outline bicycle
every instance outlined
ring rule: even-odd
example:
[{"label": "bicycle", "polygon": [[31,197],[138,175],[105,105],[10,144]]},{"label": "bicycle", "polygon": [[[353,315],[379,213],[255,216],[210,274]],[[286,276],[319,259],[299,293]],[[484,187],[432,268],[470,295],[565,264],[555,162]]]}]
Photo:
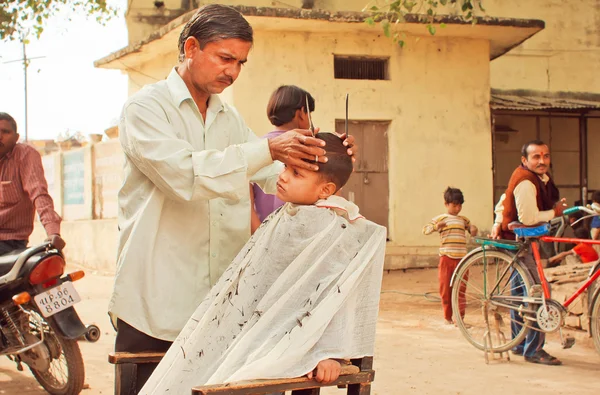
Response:
[{"label": "bicycle", "polygon": [[[529,330],[538,330],[549,333],[560,329],[564,321],[569,305],[574,301],[600,277],[600,259],[592,263],[588,278],[580,288],[562,304],[551,298],[550,287],[544,273],[540,253],[540,241],[555,243],[583,243],[600,245],[600,240],[579,239],[548,236],[551,231],[557,229],[562,232],[565,226],[565,216],[580,211],[587,213],[581,220],[600,214],[586,207],[578,206],[564,210],[564,215],[549,222],[528,227],[518,223],[512,223],[510,227],[517,237],[517,241],[482,238],[475,239],[481,246],[471,251],[461,260],[454,273],[451,281],[452,291],[452,305],[456,323],[461,332],[472,345],[485,352],[486,362],[489,353],[503,353],[517,346],[524,338]],[[597,287],[590,298],[589,311],[589,329],[598,352],[600,353],[600,287]],[[534,280],[535,276],[520,259],[525,253],[533,253],[539,282]],[[525,323],[518,329],[513,329],[516,333],[511,333],[511,323],[518,322],[515,318],[518,314]],[[561,334],[564,349],[573,346],[574,339],[564,340]],[[532,326],[536,322],[539,329]]]}]

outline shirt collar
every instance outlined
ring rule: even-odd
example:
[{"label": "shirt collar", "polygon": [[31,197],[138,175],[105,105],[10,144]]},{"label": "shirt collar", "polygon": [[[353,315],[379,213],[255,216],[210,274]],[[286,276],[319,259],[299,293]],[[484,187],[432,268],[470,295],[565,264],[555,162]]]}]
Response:
[{"label": "shirt collar", "polygon": [[[174,103],[178,106],[187,99],[194,101],[185,83],[177,71],[177,67],[174,67],[166,79],[168,88],[171,93]],[[218,95],[214,94],[210,96],[208,104],[208,110],[217,113],[221,111],[227,111],[227,109]]]}]

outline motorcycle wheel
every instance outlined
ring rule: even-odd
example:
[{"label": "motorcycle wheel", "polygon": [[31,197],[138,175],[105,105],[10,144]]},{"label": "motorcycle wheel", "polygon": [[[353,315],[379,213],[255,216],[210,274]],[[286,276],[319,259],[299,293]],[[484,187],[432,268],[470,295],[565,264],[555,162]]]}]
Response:
[{"label": "motorcycle wheel", "polygon": [[78,395],[82,390],[84,385],[85,373],[84,364],[80,349],[76,340],[65,339],[51,332],[47,332],[45,342],[49,349],[51,358],[50,367],[47,371],[40,371],[30,368],[31,372],[42,387],[51,395]]}]

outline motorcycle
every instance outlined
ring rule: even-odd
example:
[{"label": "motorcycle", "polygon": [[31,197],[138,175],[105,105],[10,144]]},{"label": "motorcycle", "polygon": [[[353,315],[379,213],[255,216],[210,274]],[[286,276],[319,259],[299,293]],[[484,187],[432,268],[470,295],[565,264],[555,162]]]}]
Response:
[{"label": "motorcycle", "polygon": [[66,263],[63,254],[48,243],[0,256],[0,356],[6,356],[16,363],[18,371],[23,371],[23,364],[27,365],[39,384],[49,393],[55,395],[74,395],[80,393],[84,385],[85,373],[82,355],[77,340],[82,337],[88,337],[90,330],[82,323],[73,306],[81,300],[72,283],[84,277],[84,271],[76,271],[63,276]]}]

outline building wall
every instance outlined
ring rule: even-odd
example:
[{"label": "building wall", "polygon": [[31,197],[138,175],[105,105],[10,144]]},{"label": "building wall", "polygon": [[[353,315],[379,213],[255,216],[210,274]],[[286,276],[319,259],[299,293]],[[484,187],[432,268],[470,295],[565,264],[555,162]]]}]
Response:
[{"label": "building wall", "polygon": [[[254,47],[238,80],[225,94],[240,111],[248,124],[258,135],[264,135],[272,129],[266,116],[266,105],[271,92],[280,84],[296,84],[310,91],[316,98],[315,124],[325,131],[335,130],[335,120],[345,118],[344,95],[350,93],[350,118],[354,120],[389,121],[389,229],[388,268],[425,265],[435,262],[439,240],[436,236],[424,237],[421,232],[423,225],[432,217],[444,211],[442,192],[449,185],[461,188],[466,195],[465,214],[482,229],[488,229],[492,221],[493,188],[489,102],[489,45],[487,41],[458,38],[424,37],[403,50],[376,31],[372,34],[325,33],[256,31]],[[389,80],[334,80],[333,54],[389,57]],[[165,78],[173,65],[177,52],[173,51],[137,68],[140,73],[131,73],[137,85],[153,81],[148,77]]]},{"label": "building wall", "polygon": [[[522,145],[531,140],[540,139],[549,145],[551,153],[552,172],[555,182],[561,191],[561,197],[565,197],[570,205],[583,197],[579,186],[580,178],[580,163],[579,118],[575,117],[549,117],[544,114],[534,115],[526,113],[495,115],[495,124],[512,128],[514,132],[497,132],[495,136],[495,197],[496,201],[505,190],[511,174],[520,163]],[[600,185],[598,174],[595,163],[599,163],[595,152],[600,143],[597,136],[600,136],[597,119],[587,119],[588,131],[588,142],[587,146],[589,177],[588,186],[589,190],[599,189]]]},{"label": "building wall", "polygon": [[572,0],[567,2],[560,0],[484,0],[488,15],[504,17],[540,19],[546,21],[546,28],[524,43],[507,54],[492,62],[491,71],[491,84],[493,88],[506,89],[530,89],[537,90],[587,92],[600,93],[600,78],[591,70],[597,70],[600,59],[600,3],[595,0]]},{"label": "building wall", "polygon": [[[500,89],[526,89],[558,91],[592,92],[600,93],[600,79],[589,70],[595,70],[600,62],[600,3],[596,0],[573,0],[566,2],[562,0],[483,0],[487,16],[514,18],[532,18],[544,20],[547,28],[491,64],[491,86]],[[129,4],[127,19],[130,43],[138,42],[166,23],[170,17],[174,18],[183,12],[192,9],[193,4],[219,3],[229,5],[242,5],[264,7],[299,8],[302,4],[301,0],[274,1],[270,0],[210,0],[206,1],[178,0],[166,0],[164,7],[157,9],[152,0],[132,0]],[[314,0],[314,8],[332,11],[361,11],[370,2],[366,0]],[[452,8],[447,8],[448,13],[457,12]]]},{"label": "building wall", "polygon": [[[66,246],[63,252],[68,263],[84,267],[87,269],[103,273],[114,273],[116,269],[116,265],[118,237],[118,227],[117,218],[111,219],[103,219],[68,221],[63,221],[61,228],[61,235],[66,242]],[[30,245],[42,243],[47,237],[42,225],[36,220],[33,232],[29,240]]]},{"label": "building wall", "polygon": [[[489,47],[486,41],[443,38],[422,38],[418,43],[401,51],[390,41],[377,35],[364,35],[256,32],[256,40],[250,60],[233,88],[234,101],[250,126],[260,135],[271,129],[264,111],[269,95],[279,84],[296,84],[310,91],[316,98],[315,124],[325,130],[335,130],[335,120],[344,118],[344,95],[350,93],[350,118],[354,120],[390,120],[389,141],[389,178],[390,182],[389,243],[388,256],[392,250],[396,265],[405,265],[405,253],[415,253],[414,248],[426,246],[417,253],[434,254],[439,241],[437,237],[426,237],[421,234],[422,227],[430,218],[444,211],[442,193],[449,184],[458,187],[465,193],[467,203],[463,212],[484,230],[491,225],[492,197],[491,146],[489,110]],[[337,80],[333,78],[333,54],[390,57],[388,81]]]}]

